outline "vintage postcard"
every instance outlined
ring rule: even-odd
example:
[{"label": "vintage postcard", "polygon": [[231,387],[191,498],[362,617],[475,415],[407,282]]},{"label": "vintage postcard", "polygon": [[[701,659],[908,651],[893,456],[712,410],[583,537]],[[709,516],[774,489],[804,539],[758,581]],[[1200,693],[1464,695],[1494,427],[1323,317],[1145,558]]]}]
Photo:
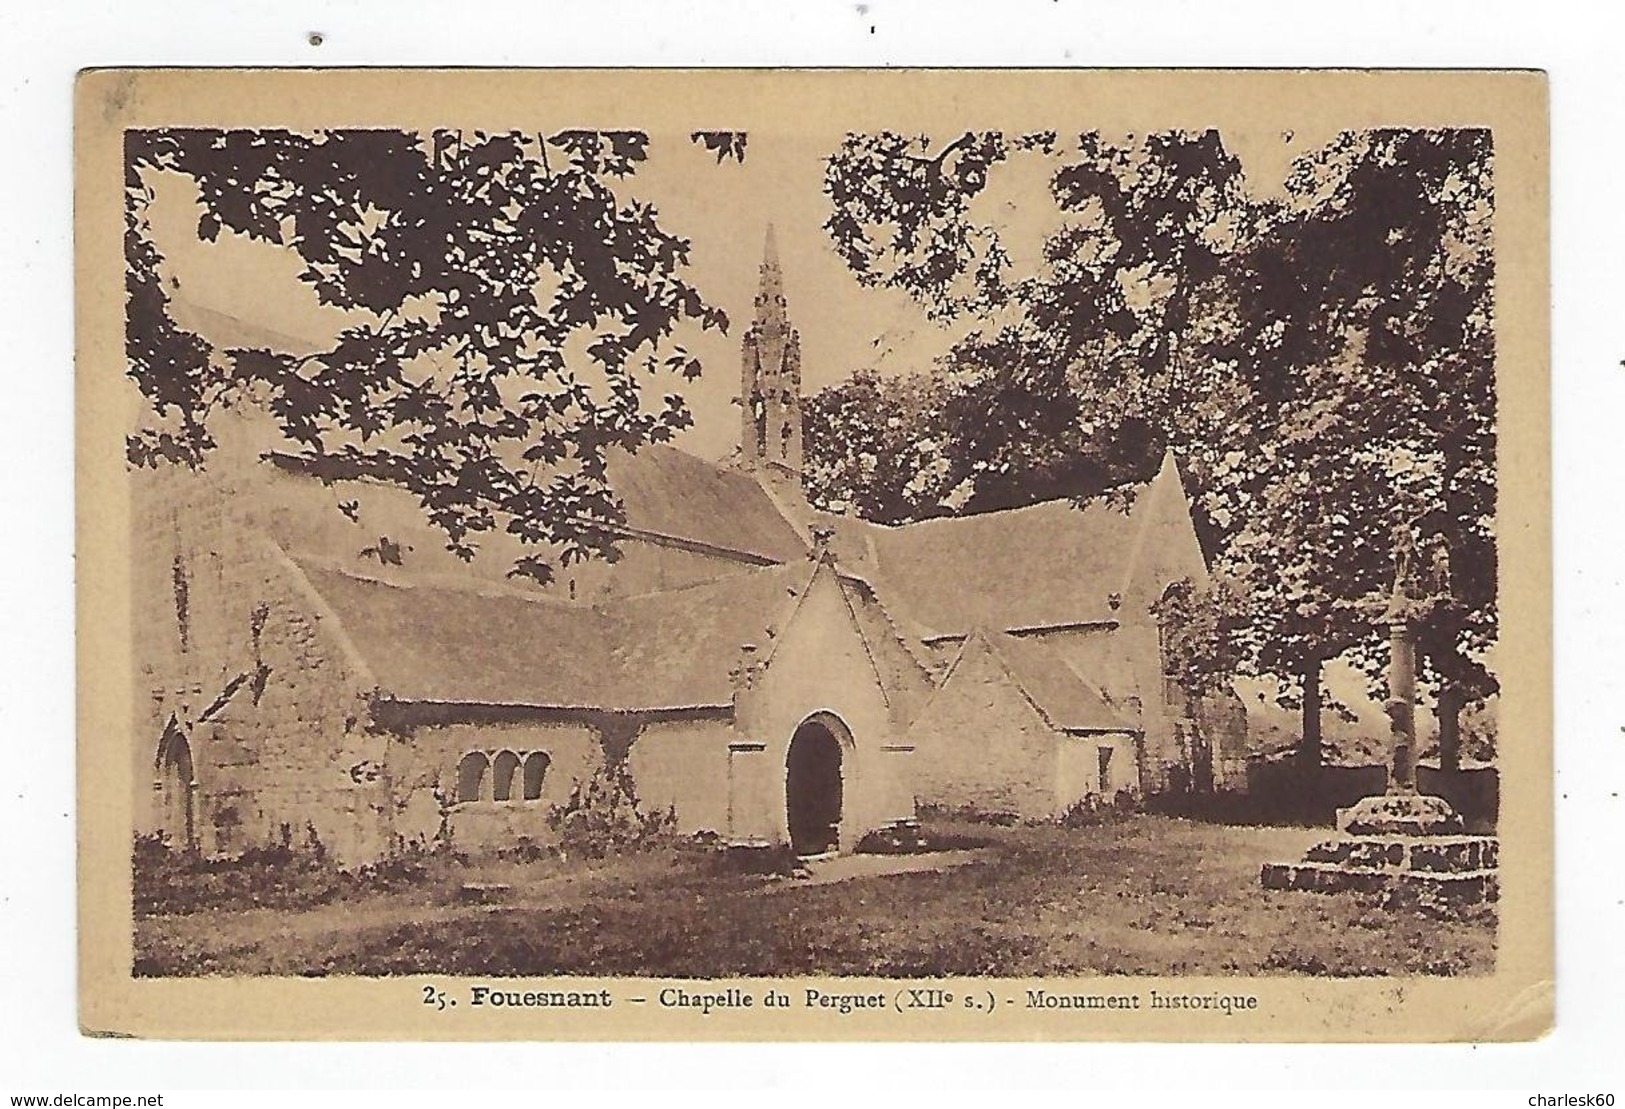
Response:
[{"label": "vintage postcard", "polygon": [[1516,72],[102,70],[80,76],[77,133],[81,1007],[84,1032],[174,1038],[1153,1040],[1501,1040],[1539,1037],[1553,1022],[1546,79]]}]

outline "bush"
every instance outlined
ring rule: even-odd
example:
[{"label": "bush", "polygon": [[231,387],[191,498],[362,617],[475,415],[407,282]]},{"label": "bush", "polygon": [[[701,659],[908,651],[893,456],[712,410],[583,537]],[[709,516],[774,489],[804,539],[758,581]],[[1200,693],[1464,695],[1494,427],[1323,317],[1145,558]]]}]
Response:
[{"label": "bush", "polygon": [[1103,825],[1141,810],[1142,804],[1137,796],[1126,790],[1120,790],[1110,798],[1099,794],[1089,794],[1075,802],[1056,818],[1056,823],[1066,828],[1079,828]]},{"label": "bush", "polygon": [[916,854],[932,850],[932,846],[923,834],[917,822],[905,822],[887,826],[869,833],[860,839],[856,848],[856,852],[887,855]]},{"label": "bush", "polygon": [[670,844],[674,840],[677,821],[674,807],[663,811],[648,811],[641,806],[630,771],[623,760],[598,768],[585,783],[577,782],[564,804],[554,807],[548,814],[549,827],[557,834],[559,848],[564,854],[577,853],[595,858],[614,853],[642,850]]},{"label": "bush", "polygon": [[512,845],[499,848],[495,853],[497,858],[504,861],[526,864],[534,863],[555,857],[556,851],[549,847],[539,844],[530,836],[520,836]]},{"label": "bush", "polygon": [[299,909],[313,907],[356,896],[419,886],[427,879],[429,853],[421,843],[400,843],[392,856],[349,872],[335,864],[313,826],[307,825],[303,838],[296,844],[290,828],[284,824],[278,840],[228,857],[206,857],[193,850],[175,850],[161,834],[136,836],[132,850],[133,912],[137,916],[260,908]]},{"label": "bush", "polygon": [[719,850],[714,857],[713,872],[718,874],[735,875],[788,877],[806,873],[806,868],[792,847],[786,843],[756,847],[735,846]]}]

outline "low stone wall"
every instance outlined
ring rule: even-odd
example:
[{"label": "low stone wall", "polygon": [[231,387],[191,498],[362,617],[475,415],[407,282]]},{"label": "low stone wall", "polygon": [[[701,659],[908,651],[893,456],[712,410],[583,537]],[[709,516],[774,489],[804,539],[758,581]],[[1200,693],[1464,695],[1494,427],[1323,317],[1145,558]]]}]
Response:
[{"label": "low stone wall", "polygon": [[1486,831],[1495,829],[1499,810],[1499,772],[1493,767],[1475,768],[1446,773],[1436,768],[1423,765],[1418,767],[1417,781],[1420,792],[1443,797],[1464,819],[1470,828]]},{"label": "low stone wall", "polygon": [[1224,811],[1227,819],[1256,822],[1333,823],[1337,810],[1351,806],[1364,797],[1383,792],[1386,786],[1386,772],[1382,766],[1341,767],[1323,766],[1306,773],[1292,757],[1275,760],[1254,760],[1247,765],[1245,794],[1229,794]]},{"label": "low stone wall", "polygon": [[[1307,774],[1290,758],[1269,761],[1257,760],[1248,765],[1246,798],[1236,798],[1232,807],[1257,819],[1286,819],[1330,823],[1339,809],[1351,807],[1361,799],[1385,792],[1388,772],[1383,765],[1322,766]],[[1445,774],[1434,767],[1422,766],[1418,768],[1418,791],[1444,797],[1473,831],[1489,832],[1495,828],[1499,804],[1499,773],[1493,768],[1478,768]]]}]

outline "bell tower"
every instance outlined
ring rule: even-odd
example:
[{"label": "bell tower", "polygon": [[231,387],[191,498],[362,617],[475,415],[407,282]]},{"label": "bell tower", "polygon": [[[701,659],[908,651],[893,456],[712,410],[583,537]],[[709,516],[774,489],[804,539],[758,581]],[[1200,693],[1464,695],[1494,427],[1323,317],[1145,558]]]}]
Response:
[{"label": "bell tower", "polygon": [[800,386],[800,347],[798,334],[789,324],[774,230],[768,225],[753,321],[742,341],[742,415],[741,460],[746,469],[794,477],[798,485],[802,468],[802,420]]}]

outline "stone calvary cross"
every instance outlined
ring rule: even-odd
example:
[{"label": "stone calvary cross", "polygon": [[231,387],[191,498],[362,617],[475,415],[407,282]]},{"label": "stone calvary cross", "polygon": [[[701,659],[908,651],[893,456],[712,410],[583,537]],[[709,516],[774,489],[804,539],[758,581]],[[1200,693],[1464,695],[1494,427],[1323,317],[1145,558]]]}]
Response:
[{"label": "stone calvary cross", "polygon": [[1451,604],[1448,553],[1442,538],[1435,541],[1426,571],[1420,565],[1410,527],[1401,523],[1394,528],[1394,585],[1381,611],[1391,642],[1387,705],[1391,743],[1389,774],[1385,794],[1367,797],[1336,814],[1340,837],[1314,846],[1300,863],[1265,863],[1260,878],[1265,889],[1375,893],[1447,904],[1491,900],[1498,896],[1498,842],[1494,837],[1463,835],[1463,821],[1444,798],[1418,792],[1416,766],[1416,646],[1419,630]]}]

